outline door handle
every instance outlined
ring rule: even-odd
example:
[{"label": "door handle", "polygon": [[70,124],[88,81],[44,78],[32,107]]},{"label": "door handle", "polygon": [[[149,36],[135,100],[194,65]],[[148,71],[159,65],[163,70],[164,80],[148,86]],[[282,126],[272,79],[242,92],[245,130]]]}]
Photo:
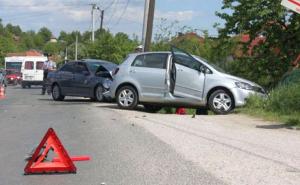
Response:
[{"label": "door handle", "polygon": [[136,71],[137,70],[134,69],[130,70],[130,73],[136,73]]},{"label": "door handle", "polygon": [[178,72],[183,72],[183,69],[177,69]]}]

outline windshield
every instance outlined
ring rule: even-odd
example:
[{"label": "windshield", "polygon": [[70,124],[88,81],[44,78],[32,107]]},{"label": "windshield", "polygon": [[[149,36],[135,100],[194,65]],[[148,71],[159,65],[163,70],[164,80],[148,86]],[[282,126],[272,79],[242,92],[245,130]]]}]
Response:
[{"label": "windshield", "polygon": [[100,66],[104,66],[102,67],[104,68],[110,72],[111,72],[115,69],[117,65],[112,63],[104,62],[87,62],[87,65],[89,69],[90,69],[92,73],[96,73],[96,72]]},{"label": "windshield", "polygon": [[95,73],[101,64],[102,63],[96,62],[87,62],[87,63],[88,68],[93,72],[91,73]]},{"label": "windshield", "polygon": [[205,59],[198,56],[194,56],[195,58],[208,64],[212,67],[219,72],[226,73],[225,70],[214,64]]},{"label": "windshield", "polygon": [[20,71],[21,70],[22,62],[6,62],[6,69],[14,69]]}]

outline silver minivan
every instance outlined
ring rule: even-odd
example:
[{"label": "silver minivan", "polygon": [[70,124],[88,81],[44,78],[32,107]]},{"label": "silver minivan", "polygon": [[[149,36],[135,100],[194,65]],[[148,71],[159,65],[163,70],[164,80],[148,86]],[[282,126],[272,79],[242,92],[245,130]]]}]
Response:
[{"label": "silver minivan", "polygon": [[217,67],[210,64],[205,60],[197,56],[192,55],[177,48],[173,47],[171,52],[147,52],[130,54],[114,73],[114,79],[110,87],[109,96],[117,101],[119,107],[125,109],[135,109],[138,104],[143,104],[146,109],[153,112],[157,111],[163,107],[184,107],[209,109],[218,114],[227,114],[236,107],[245,105],[248,96],[255,93],[265,95],[264,89],[253,82],[227,74]]}]

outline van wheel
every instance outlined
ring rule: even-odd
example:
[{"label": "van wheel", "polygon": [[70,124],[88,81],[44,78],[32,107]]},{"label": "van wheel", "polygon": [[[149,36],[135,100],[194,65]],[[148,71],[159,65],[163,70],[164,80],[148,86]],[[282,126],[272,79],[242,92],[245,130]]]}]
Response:
[{"label": "van wheel", "polygon": [[95,90],[94,96],[95,98],[94,99],[99,102],[103,102],[104,98],[103,94],[104,90],[102,86],[100,85],[98,85]]},{"label": "van wheel", "polygon": [[131,110],[136,108],[138,103],[138,95],[136,90],[131,86],[125,86],[121,88],[118,91],[116,96],[117,100],[118,106],[123,109],[127,109]]},{"label": "van wheel", "polygon": [[24,90],[26,88],[26,84],[22,82],[21,85],[21,86]]},{"label": "van wheel", "polygon": [[56,84],[55,84],[52,89],[52,96],[53,100],[58,101],[63,101],[65,97],[65,95],[64,97],[61,93],[61,90],[59,86]]},{"label": "van wheel", "polygon": [[234,101],[231,95],[227,92],[223,90],[218,90],[213,93],[212,94],[209,98],[209,107],[214,113],[219,114],[228,114],[234,107]]},{"label": "van wheel", "polygon": [[144,107],[146,111],[146,112],[153,113],[155,113],[159,111],[159,109],[160,111],[162,107],[153,105],[145,104],[144,103]]}]

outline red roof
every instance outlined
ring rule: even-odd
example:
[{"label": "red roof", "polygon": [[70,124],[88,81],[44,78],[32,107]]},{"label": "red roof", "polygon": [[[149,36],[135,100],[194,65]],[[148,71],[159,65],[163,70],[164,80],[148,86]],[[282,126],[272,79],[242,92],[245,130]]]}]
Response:
[{"label": "red roof", "polygon": [[7,55],[8,57],[17,56],[44,56],[43,53],[41,53],[35,50],[29,50],[29,51],[14,53],[8,53]]}]

